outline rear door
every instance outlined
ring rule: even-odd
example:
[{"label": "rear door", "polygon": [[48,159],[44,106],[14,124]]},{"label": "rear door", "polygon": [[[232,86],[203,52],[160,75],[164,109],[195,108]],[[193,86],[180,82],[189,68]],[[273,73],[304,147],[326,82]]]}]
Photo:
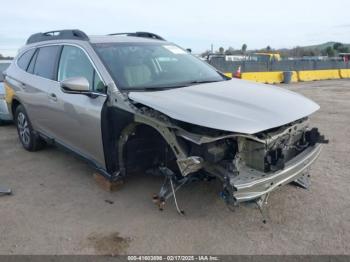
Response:
[{"label": "rear door", "polygon": [[[48,46],[35,49],[28,50],[22,57],[20,57],[17,63],[18,67],[27,72],[22,72],[19,78],[17,94],[24,105],[34,129],[41,132],[46,133],[48,126],[48,119],[45,110],[47,102],[47,91],[50,86],[56,83],[54,80],[55,76],[55,72],[57,69],[57,63],[61,46]],[[29,62],[25,61],[29,59]]]},{"label": "rear door", "polygon": [[[80,47],[68,45],[64,45],[57,66],[57,73],[55,85],[50,85],[47,96],[47,104],[45,110],[47,117],[47,129],[51,135],[60,143],[98,164],[103,167],[105,166],[103,150],[101,127],[101,111],[107,97],[103,90],[105,86],[87,53]],[[91,91],[95,91],[97,95],[93,97],[82,94],[71,94],[63,92],[59,82],[72,77],[85,77],[89,82]]]}]

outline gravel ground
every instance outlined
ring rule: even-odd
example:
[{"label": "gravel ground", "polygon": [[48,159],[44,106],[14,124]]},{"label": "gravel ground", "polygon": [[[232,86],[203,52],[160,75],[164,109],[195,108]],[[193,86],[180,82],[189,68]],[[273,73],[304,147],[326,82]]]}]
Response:
[{"label": "gravel ground", "polygon": [[186,217],[178,216],[171,201],[164,212],[159,212],[150,199],[152,194],[158,190],[162,182],[159,178],[140,175],[130,177],[119,191],[112,193],[106,192],[99,188],[92,177],[93,169],[76,157],[56,148],[52,147],[36,153],[30,153],[23,150],[17,139],[17,135],[14,126],[0,126],[0,184],[10,186],[15,193],[11,196],[0,197],[0,254],[178,254],[350,254],[350,196],[349,192],[350,178],[350,81],[331,81],[300,83],[284,86],[301,93],[319,103],[322,109],[312,116],[312,121],[330,140],[330,144],[325,146],[319,159],[311,171],[312,183],[310,190],[305,190],[289,185],[271,194],[269,201],[270,222],[262,224],[260,212],[254,207],[242,206],[234,212],[229,211],[219,198],[220,184],[214,181],[188,186],[178,193],[178,201],[186,211]]}]

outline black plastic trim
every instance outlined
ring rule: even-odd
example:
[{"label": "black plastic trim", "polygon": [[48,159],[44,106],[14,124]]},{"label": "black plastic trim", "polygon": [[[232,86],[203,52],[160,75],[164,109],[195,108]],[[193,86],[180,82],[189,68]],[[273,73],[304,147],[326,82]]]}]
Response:
[{"label": "black plastic trim", "polygon": [[166,41],[164,38],[156,34],[149,32],[135,32],[131,33],[116,33],[108,34],[112,36],[115,35],[122,35],[138,37],[148,38],[155,39],[159,40]]},{"label": "black plastic trim", "polygon": [[27,41],[26,44],[30,44],[44,41],[57,40],[78,40],[89,41],[89,37],[82,31],[77,29],[73,29],[69,30],[60,30],[52,31],[41,33],[37,33],[30,36]]}]

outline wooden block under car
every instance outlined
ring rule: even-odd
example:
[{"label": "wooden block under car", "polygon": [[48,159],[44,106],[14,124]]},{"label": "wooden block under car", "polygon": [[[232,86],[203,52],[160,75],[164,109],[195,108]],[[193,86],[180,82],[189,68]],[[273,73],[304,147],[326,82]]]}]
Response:
[{"label": "wooden block under car", "polygon": [[102,175],[98,173],[94,173],[93,175],[95,180],[99,186],[103,189],[107,191],[112,192],[119,190],[122,185],[123,185],[123,180],[112,181]]}]

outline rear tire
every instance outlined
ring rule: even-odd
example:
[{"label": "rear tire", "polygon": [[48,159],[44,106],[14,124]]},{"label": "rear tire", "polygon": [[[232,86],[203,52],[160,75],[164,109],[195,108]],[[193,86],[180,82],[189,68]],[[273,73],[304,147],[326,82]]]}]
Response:
[{"label": "rear tire", "polygon": [[35,134],[27,114],[23,106],[19,105],[16,109],[15,114],[15,123],[17,128],[19,139],[25,149],[32,152],[37,151],[43,148],[45,144],[45,142],[38,136],[40,135]]}]

